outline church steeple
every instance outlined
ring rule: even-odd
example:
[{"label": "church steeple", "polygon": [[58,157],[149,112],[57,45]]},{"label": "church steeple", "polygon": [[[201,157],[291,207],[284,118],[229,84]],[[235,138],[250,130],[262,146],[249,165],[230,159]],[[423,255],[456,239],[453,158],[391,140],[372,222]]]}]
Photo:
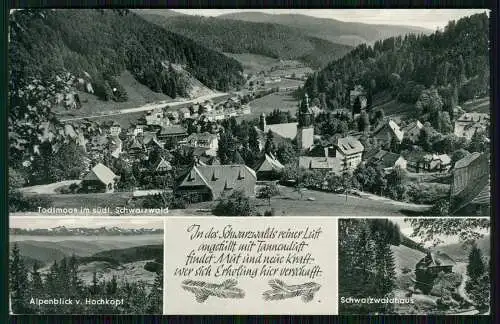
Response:
[{"label": "church steeple", "polygon": [[300,107],[298,113],[298,121],[299,127],[312,127],[313,120],[312,116],[313,117],[309,107],[309,97],[307,93],[306,93],[300,105]]},{"label": "church steeple", "polygon": [[266,123],[266,116],[264,112],[263,112],[260,117],[259,122],[259,127],[261,131],[265,131]]},{"label": "church steeple", "polygon": [[297,145],[300,150],[306,150],[310,148],[313,144],[314,136],[314,129],[313,124],[314,122],[313,115],[309,107],[309,98],[307,92],[301,102],[299,108],[298,113],[297,138]]}]

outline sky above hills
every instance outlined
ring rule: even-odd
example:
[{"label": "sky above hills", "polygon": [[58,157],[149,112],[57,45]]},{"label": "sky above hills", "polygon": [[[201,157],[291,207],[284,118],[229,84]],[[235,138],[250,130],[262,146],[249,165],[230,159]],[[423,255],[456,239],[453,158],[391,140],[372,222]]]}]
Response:
[{"label": "sky above hills", "polygon": [[175,9],[174,11],[186,14],[208,16],[218,16],[224,14],[243,12],[259,12],[271,14],[301,14],[321,18],[328,18],[348,22],[353,22],[373,24],[394,25],[401,25],[421,27],[433,30],[445,27],[450,20],[457,20],[463,17],[478,13],[488,12],[488,9]]},{"label": "sky above hills", "polygon": [[104,217],[42,217],[33,218],[29,217],[11,217],[9,221],[9,227],[12,228],[35,229],[43,229],[54,228],[60,226],[64,226],[68,228],[89,228],[112,227],[117,227],[127,229],[139,229],[143,228],[150,229],[163,229],[164,225],[164,219],[161,217],[157,217],[153,218],[137,216],[133,217],[114,217],[110,218]]},{"label": "sky above hills", "polygon": [[[411,235],[413,232],[413,228],[410,223],[403,218],[390,218],[389,220],[393,223],[399,225],[401,233],[418,243],[423,243],[424,246],[431,246],[432,242],[425,241],[420,237]],[[439,235],[435,237],[443,242],[441,244],[454,244],[462,242],[459,237],[455,235],[453,236],[443,235]],[[489,230],[477,230],[478,233],[485,235],[489,234]]]}]

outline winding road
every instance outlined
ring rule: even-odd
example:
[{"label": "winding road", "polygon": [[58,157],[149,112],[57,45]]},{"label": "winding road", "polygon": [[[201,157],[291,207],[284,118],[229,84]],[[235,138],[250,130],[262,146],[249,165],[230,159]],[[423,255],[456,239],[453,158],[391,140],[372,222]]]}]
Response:
[{"label": "winding road", "polygon": [[171,108],[188,104],[192,104],[198,102],[209,100],[228,95],[228,93],[222,92],[217,92],[187,100],[179,101],[162,101],[153,103],[149,103],[145,105],[138,107],[115,110],[97,115],[77,117],[61,118],[61,121],[72,121],[113,116],[134,113],[152,110],[157,108],[161,108],[167,106]]}]

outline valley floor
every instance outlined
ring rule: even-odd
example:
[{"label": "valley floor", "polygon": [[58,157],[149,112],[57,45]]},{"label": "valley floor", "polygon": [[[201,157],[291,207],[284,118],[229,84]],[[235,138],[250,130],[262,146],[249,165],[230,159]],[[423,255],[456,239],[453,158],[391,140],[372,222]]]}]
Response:
[{"label": "valley floor", "polygon": [[[428,205],[419,205],[391,200],[386,198],[364,193],[358,196],[339,194],[310,190],[304,191],[302,199],[298,193],[292,187],[279,186],[280,194],[272,198],[270,207],[267,200],[257,199],[257,207],[263,213],[267,210],[273,209],[276,216],[403,216],[424,216],[429,207]],[[100,207],[122,207],[126,206],[128,200],[132,198],[132,192],[114,192],[116,193],[86,194],[50,194],[42,195],[53,201],[53,207],[61,208]],[[215,202],[203,202],[189,205],[187,209],[169,210],[168,216],[194,216],[211,215],[210,211]],[[38,213],[34,212],[30,213],[12,213],[16,215],[29,216]],[[26,193],[34,189],[25,188]]]}]

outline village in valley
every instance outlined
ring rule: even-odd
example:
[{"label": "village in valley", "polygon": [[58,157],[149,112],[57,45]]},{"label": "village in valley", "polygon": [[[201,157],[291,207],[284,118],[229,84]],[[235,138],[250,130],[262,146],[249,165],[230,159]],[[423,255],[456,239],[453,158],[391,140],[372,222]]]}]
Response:
[{"label": "village in valley", "polygon": [[[117,108],[113,113],[64,119],[50,113],[38,123],[10,124],[12,162],[10,173],[11,212],[23,214],[37,211],[38,207],[100,207],[167,208],[169,215],[291,216],[312,215],[393,216],[444,215],[490,215],[490,172],[489,143],[490,123],[488,89],[477,85],[487,77],[468,65],[461,71],[449,72],[447,78],[438,75],[434,80],[407,81],[402,78],[412,74],[401,68],[401,72],[378,77],[379,70],[359,72],[353,63],[353,78],[340,75],[357,54],[369,63],[390,48],[397,50],[404,48],[401,44],[424,42],[427,36],[409,35],[377,41],[373,47],[362,45],[321,71],[293,61],[280,60],[260,71],[238,73],[246,81],[235,89],[197,96],[184,95],[185,103],[156,101],[135,109],[119,109],[120,103],[126,101],[127,94],[113,76],[105,80],[105,93]],[[69,73],[57,81],[72,89],[71,96],[58,94],[56,104],[75,113],[85,104],[83,97],[98,91],[97,80],[88,74],[79,78]],[[179,85],[189,75],[171,64],[168,71],[177,78],[172,83]],[[32,91],[46,88],[35,81],[16,93],[20,98]],[[461,91],[470,84],[473,89],[464,96]],[[163,92],[176,94],[177,89],[161,88]],[[446,71],[453,69],[445,62]]]},{"label": "village in valley", "polygon": [[[44,188],[50,187],[54,194],[81,197],[92,195],[96,200],[119,193],[130,193],[126,203],[135,206],[172,209],[199,208],[198,213],[206,212],[207,202],[216,202],[226,199],[236,192],[249,199],[264,198],[263,211],[272,214],[273,201],[281,199],[288,205],[308,203],[316,203],[315,191],[327,198],[325,214],[334,209],[341,213],[349,199],[363,199],[375,204],[391,205],[421,214],[432,208],[427,200],[420,206],[397,192],[405,178],[412,178],[415,182],[448,184],[441,194],[446,201],[455,197],[461,197],[451,208],[463,209],[462,213],[486,213],[489,202],[489,159],[486,153],[475,152],[460,158],[430,150],[421,150],[421,142],[436,133],[429,124],[425,125],[418,120],[396,121],[389,117],[380,117],[380,111],[371,114],[380,118],[374,127],[360,132],[358,127],[368,115],[366,93],[360,85],[350,92],[350,107],[331,112],[323,110],[310,100],[307,93],[299,100],[296,114],[281,111],[279,106],[269,115],[262,113],[250,122],[238,120],[239,116],[252,114],[251,101],[236,94],[216,104],[208,100],[175,110],[166,106],[148,111],[128,128],[116,122],[99,123],[88,119],[78,122],[66,122],[58,129],[50,123],[41,124],[41,147],[62,131],[66,137],[65,145],[72,146],[81,156],[75,156],[84,167],[73,178],[61,179],[60,186],[54,190],[54,184],[31,187],[37,193],[43,193]],[[489,128],[489,114],[461,112],[454,125],[453,135],[468,143],[478,134],[486,134]],[[315,134],[315,122],[326,119],[344,121],[348,128],[327,141],[323,136]],[[402,154],[402,147],[413,148]],[[30,195],[30,186],[22,190]]]}]

